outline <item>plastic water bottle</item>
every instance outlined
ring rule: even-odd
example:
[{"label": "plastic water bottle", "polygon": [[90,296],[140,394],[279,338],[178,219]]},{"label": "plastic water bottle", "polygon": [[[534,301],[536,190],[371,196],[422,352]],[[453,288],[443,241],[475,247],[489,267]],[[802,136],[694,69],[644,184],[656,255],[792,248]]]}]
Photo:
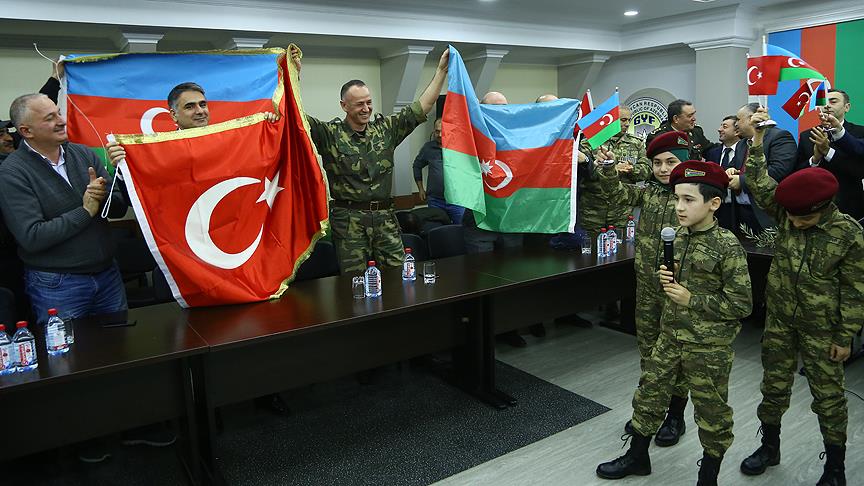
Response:
[{"label": "plastic water bottle", "polygon": [[56,355],[64,353],[68,351],[70,346],[67,337],[67,332],[66,325],[62,319],[58,316],[57,309],[53,308],[48,309],[48,320],[45,326],[45,332],[46,348],[49,355]]},{"label": "plastic water bottle", "polygon": [[382,295],[382,277],[379,269],[377,269],[375,261],[370,260],[364,275],[364,284],[366,297],[377,297]]},{"label": "plastic water bottle", "polygon": [[19,372],[29,371],[38,367],[38,359],[36,351],[36,345],[34,336],[27,327],[27,321],[19,321],[16,325],[17,330],[12,338],[13,348],[13,362]]},{"label": "plastic water bottle", "polygon": [[628,221],[626,227],[626,234],[625,241],[629,243],[635,242],[635,231],[636,227],[634,215],[628,216]]},{"label": "plastic water bottle", "polygon": [[617,235],[615,231],[615,226],[610,225],[607,232],[607,239],[609,247],[608,248],[607,253],[609,256],[617,254],[618,240]]},{"label": "plastic water bottle", "polygon": [[608,257],[608,240],[607,229],[604,227],[599,230],[597,241],[597,249],[598,257]]},{"label": "plastic water bottle", "polygon": [[412,253],[412,249],[405,247],[405,255],[403,260],[402,275],[403,280],[407,280],[412,281],[416,280],[416,271],[415,258]]},{"label": "plastic water bottle", "polygon": [[16,367],[13,363],[13,347],[12,342],[5,329],[5,325],[0,324],[0,376],[11,374],[16,372]]}]

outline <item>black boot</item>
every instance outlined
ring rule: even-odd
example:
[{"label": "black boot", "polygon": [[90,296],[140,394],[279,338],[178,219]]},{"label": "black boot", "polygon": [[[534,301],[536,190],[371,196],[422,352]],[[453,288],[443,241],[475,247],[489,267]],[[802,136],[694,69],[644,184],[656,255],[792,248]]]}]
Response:
[{"label": "black boot", "polygon": [[763,423],[759,430],[763,433],[762,441],[762,445],[751,455],[742,461],[740,468],[741,472],[747,475],[761,475],[770,466],[778,465],[780,461],[780,426]]},{"label": "black boot", "polygon": [[635,434],[635,430],[632,425],[632,420],[628,420],[625,424],[624,429],[626,435],[633,435]]},{"label": "black boot", "polygon": [[597,476],[606,479],[620,479],[632,475],[644,476],[651,474],[651,465],[648,450],[651,437],[635,433],[631,436],[624,435],[624,440],[631,438],[630,447],[624,455],[612,461],[598,465],[596,472]]},{"label": "black boot", "polygon": [[700,466],[697,483],[697,486],[717,486],[717,480],[722,460],[722,458],[717,458],[710,456],[706,453],[703,453],[703,457],[700,462]]},{"label": "black boot", "polygon": [[819,480],[817,486],[846,486],[845,467],[845,446],[841,446],[825,444],[825,452],[820,454],[820,459],[823,454],[827,456],[827,459],[824,468],[823,474]]},{"label": "black boot", "polygon": [[684,418],[684,411],[688,401],[687,397],[680,397],[672,396],[670,400],[669,409],[666,417],[655,437],[655,444],[661,447],[667,447],[672,446],[678,443],[680,438],[686,430]]}]

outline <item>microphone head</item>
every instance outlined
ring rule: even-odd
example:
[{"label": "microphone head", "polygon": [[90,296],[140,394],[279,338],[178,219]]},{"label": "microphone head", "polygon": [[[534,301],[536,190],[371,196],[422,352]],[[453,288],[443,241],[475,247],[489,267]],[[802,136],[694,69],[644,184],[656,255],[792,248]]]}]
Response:
[{"label": "microphone head", "polygon": [[674,228],[670,227],[664,227],[661,231],[660,236],[661,234],[661,239],[665,242],[673,242],[675,239],[676,232]]}]

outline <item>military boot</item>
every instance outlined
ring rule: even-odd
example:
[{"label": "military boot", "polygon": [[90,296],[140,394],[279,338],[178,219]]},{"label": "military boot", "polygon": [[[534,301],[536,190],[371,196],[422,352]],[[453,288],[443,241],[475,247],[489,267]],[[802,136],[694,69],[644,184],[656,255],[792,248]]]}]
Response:
[{"label": "military boot", "polygon": [[707,453],[703,453],[703,457],[699,462],[700,467],[697,482],[697,486],[717,486],[717,480],[722,460],[722,458],[717,458],[710,456]]},{"label": "military boot", "polygon": [[632,475],[645,476],[651,474],[651,465],[648,450],[651,437],[641,435],[637,432],[630,436],[624,435],[623,440],[631,439],[630,443],[630,447],[624,455],[612,461],[600,464],[596,470],[597,476],[606,479],[620,479]]},{"label": "military boot", "polygon": [[820,459],[827,455],[827,459],[824,468],[823,474],[819,480],[817,486],[846,486],[845,467],[845,446],[841,446],[825,444],[825,451],[820,454]]},{"label": "military boot", "polygon": [[759,475],[765,472],[768,466],[773,466],[779,464],[780,460],[780,426],[762,423],[759,430],[763,434],[762,439],[762,445],[751,455],[742,461],[740,468],[741,472],[747,475]]},{"label": "military boot", "polygon": [[667,447],[672,446],[678,443],[680,438],[686,430],[684,418],[684,411],[688,401],[687,397],[680,397],[672,396],[670,402],[666,417],[655,437],[655,444],[661,447]]}]

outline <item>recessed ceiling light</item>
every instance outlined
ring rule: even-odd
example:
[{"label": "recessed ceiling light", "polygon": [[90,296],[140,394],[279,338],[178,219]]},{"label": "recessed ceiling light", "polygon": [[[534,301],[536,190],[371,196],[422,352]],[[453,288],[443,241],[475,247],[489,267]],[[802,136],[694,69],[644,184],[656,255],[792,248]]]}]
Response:
[{"label": "recessed ceiling light", "polygon": [[627,10],[629,11],[625,11],[624,14],[626,16],[634,16],[638,15],[639,12],[635,10]]}]

